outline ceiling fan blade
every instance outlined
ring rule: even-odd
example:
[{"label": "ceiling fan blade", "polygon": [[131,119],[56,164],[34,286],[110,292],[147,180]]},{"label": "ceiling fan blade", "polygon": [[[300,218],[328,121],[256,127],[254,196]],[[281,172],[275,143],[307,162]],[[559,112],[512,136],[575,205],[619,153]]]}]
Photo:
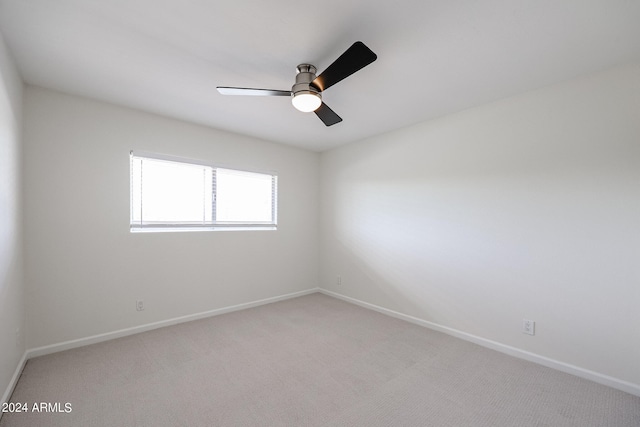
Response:
[{"label": "ceiling fan blade", "polygon": [[315,110],[315,114],[320,118],[327,127],[338,123],[342,121],[342,118],[340,117],[331,109],[323,102],[319,108]]},{"label": "ceiling fan blade", "polygon": [[365,45],[361,41],[357,41],[350,47],[339,57],[311,83],[321,91],[323,91],[353,74],[373,62],[377,59],[377,55],[373,52]]},{"label": "ceiling fan blade", "polygon": [[260,89],[251,88],[229,87],[217,87],[218,92],[224,95],[230,95],[253,96],[291,96],[291,92],[282,90]]}]

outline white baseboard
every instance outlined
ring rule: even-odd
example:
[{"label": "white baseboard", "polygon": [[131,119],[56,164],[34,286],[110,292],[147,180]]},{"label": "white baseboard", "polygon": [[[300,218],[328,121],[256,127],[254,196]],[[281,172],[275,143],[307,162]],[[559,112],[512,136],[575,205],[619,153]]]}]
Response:
[{"label": "white baseboard", "polygon": [[159,328],[205,318],[280,301],[285,300],[318,292],[319,288],[312,288],[307,290],[240,304],[174,318],[129,328],[72,340],[26,350],[26,360],[35,357],[75,348],[110,340],[143,332]]},{"label": "white baseboard", "polygon": [[566,363],[487,339],[470,334],[451,328],[372,304],[328,290],[320,288],[318,291],[324,294],[397,318],[474,343],[515,357],[529,361],[601,384],[635,395],[640,397],[640,385],[636,384]]},{"label": "white baseboard", "polygon": [[4,393],[0,403],[8,401],[15,387],[27,361],[31,358],[92,344],[164,327],[267,304],[319,292],[369,309],[422,326],[516,357],[618,389],[640,397],[640,385],[632,383],[562,362],[454,329],[388,309],[337,293],[319,288],[312,288],[307,290],[264,299],[166,320],[111,332],[40,347],[27,350],[21,359],[7,388]]},{"label": "white baseboard", "polygon": [[[13,375],[0,401],[0,405],[6,402],[8,402],[15,388],[23,370],[27,360],[28,360],[27,356],[27,352],[25,351],[15,370]],[[0,421],[4,412],[0,411]]]}]

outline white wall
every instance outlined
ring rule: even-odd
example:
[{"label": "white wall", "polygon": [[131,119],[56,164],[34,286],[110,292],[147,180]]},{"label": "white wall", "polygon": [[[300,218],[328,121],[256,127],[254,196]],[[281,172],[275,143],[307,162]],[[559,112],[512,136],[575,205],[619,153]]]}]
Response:
[{"label": "white wall", "polygon": [[[22,263],[22,215],[20,186],[22,169],[21,164],[22,90],[22,81],[0,34],[0,396],[4,397],[25,350],[24,337],[25,324],[24,291]],[[15,335],[19,330],[19,336]]]},{"label": "white wall", "polygon": [[[640,379],[640,68],[638,64],[593,75],[382,135],[324,153],[321,159],[322,193],[321,287],[372,304],[637,385]],[[536,320],[537,332],[533,337],[521,333],[522,318]],[[337,285],[336,275],[342,275],[342,285]]]},{"label": "white wall", "polygon": [[[90,100],[28,86],[25,99],[25,256],[29,303],[27,310],[28,347],[33,348],[309,289],[318,286],[318,230],[319,154],[232,134]],[[276,171],[279,181],[278,231],[246,231],[129,233],[129,153],[132,149],[210,161],[242,169]],[[138,298],[145,302],[145,311],[135,312],[135,302]]]}]

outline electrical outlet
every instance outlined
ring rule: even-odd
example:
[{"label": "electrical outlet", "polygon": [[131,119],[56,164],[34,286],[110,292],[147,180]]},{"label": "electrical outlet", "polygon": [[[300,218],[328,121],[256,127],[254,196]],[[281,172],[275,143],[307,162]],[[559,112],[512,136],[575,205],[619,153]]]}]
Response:
[{"label": "electrical outlet", "polygon": [[21,340],[20,329],[18,328],[16,328],[15,333],[16,343],[16,347],[20,347],[21,345]]},{"label": "electrical outlet", "polygon": [[342,278],[339,274],[337,277],[336,283],[338,286],[342,285]]},{"label": "electrical outlet", "polygon": [[136,303],[136,310],[139,311],[143,311],[144,309],[144,304],[142,300],[137,300]]},{"label": "electrical outlet", "polygon": [[535,335],[535,321],[527,319],[523,319],[522,330],[523,333],[530,335]]}]

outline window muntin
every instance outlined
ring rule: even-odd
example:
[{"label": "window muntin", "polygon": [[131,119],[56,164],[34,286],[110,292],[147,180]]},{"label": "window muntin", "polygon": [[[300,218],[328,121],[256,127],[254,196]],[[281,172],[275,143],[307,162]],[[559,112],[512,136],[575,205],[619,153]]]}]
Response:
[{"label": "window muntin", "polygon": [[272,174],[258,173],[225,168],[156,156],[131,154],[131,209],[130,226],[132,231],[172,230],[181,229],[221,229],[228,228],[241,229],[258,228],[275,229],[277,224],[276,220],[277,200],[277,176]]}]

